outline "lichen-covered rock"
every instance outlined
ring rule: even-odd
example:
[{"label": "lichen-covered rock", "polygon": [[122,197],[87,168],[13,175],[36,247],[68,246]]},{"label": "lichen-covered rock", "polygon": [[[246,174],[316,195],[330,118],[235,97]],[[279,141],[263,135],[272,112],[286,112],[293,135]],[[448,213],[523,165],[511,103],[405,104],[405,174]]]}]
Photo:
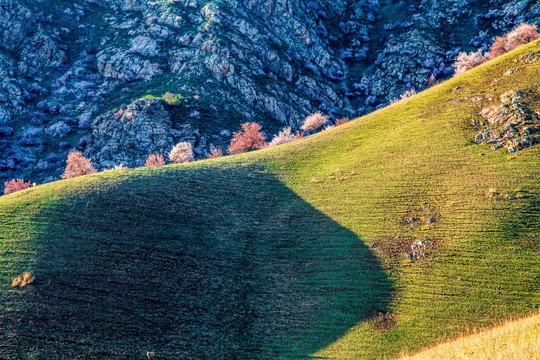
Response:
[{"label": "lichen-covered rock", "polygon": [[508,105],[500,105],[481,110],[479,114],[485,119],[490,126],[505,125],[505,124],[522,122],[524,120],[524,116],[522,114],[521,108],[514,108]]},{"label": "lichen-covered rock", "polygon": [[475,143],[477,143],[478,144],[487,142],[491,137],[491,133],[490,132],[486,130],[482,130],[481,132],[476,135],[475,139]]},{"label": "lichen-covered rock", "polygon": [[158,56],[159,52],[157,41],[149,37],[145,36],[138,36],[131,41],[131,47],[129,51],[132,53],[137,53],[144,56]]},{"label": "lichen-covered rock", "polygon": [[60,121],[60,122],[54,124],[45,129],[45,133],[46,135],[58,138],[62,138],[66,136],[71,131],[71,127],[64,122]]},{"label": "lichen-covered rock", "polygon": [[24,93],[19,82],[14,78],[15,74],[15,68],[14,61],[7,56],[0,53],[0,123],[7,123],[13,116],[21,114],[23,112],[24,100]]},{"label": "lichen-covered rock", "polygon": [[526,64],[531,64],[540,61],[540,51],[535,51],[531,52],[528,52],[522,55],[521,55],[520,59],[521,63]]},{"label": "lichen-covered rock", "polygon": [[486,120],[489,126],[498,126],[523,125],[531,115],[527,105],[523,101],[524,93],[514,91],[510,91],[500,95],[500,101],[504,104],[484,109],[479,112],[480,116]]},{"label": "lichen-covered rock", "polygon": [[[159,64],[154,63],[150,60],[142,57],[129,51],[124,51],[114,48],[109,48],[104,50],[97,55],[97,68],[99,73],[104,77],[122,80],[128,82],[139,80],[150,80],[162,74]],[[139,51],[145,51],[144,49]]]},{"label": "lichen-covered rock", "polygon": [[13,50],[21,44],[31,30],[35,22],[35,15],[28,9],[22,5],[20,1],[16,0],[4,0],[0,2],[0,44],[5,48],[9,50]]},{"label": "lichen-covered rock", "polygon": [[96,163],[105,168],[111,168],[120,163],[130,167],[142,166],[149,154],[166,154],[174,144],[174,140],[171,134],[172,126],[170,115],[165,109],[161,101],[153,99],[139,99],[128,106],[125,110],[115,113],[109,113],[97,119],[93,126],[93,132],[94,144],[86,152]]},{"label": "lichen-covered rock", "polygon": [[485,120],[485,124],[480,132],[475,136],[475,142],[479,144],[484,143],[493,144],[491,150],[497,150],[503,148],[512,153],[525,149],[537,143],[539,139],[537,135],[540,131],[540,120],[537,114],[530,110],[530,103],[538,103],[538,95],[525,91],[509,91],[499,96],[502,105],[495,106],[480,110],[479,115]]},{"label": "lichen-covered rock", "polygon": [[40,28],[32,37],[28,38],[23,42],[17,69],[22,73],[42,77],[37,73],[40,71],[48,71],[61,65],[66,59],[65,51],[61,50],[54,40],[43,32]]}]

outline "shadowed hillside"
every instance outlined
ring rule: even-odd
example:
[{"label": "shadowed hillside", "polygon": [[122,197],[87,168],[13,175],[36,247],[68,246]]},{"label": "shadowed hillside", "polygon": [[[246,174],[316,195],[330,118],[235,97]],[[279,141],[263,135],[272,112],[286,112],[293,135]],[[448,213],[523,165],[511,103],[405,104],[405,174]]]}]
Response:
[{"label": "shadowed hillside", "polygon": [[[10,311],[3,319],[2,358],[63,356],[70,359],[77,355],[101,358],[138,358],[148,350],[156,351],[163,358],[237,358],[303,358],[336,340],[350,327],[386,309],[391,289],[378,261],[358,237],[312,207],[259,166],[228,166],[132,174],[111,175],[104,187],[94,179],[85,179],[76,185],[58,186],[46,193],[35,191],[36,203],[28,204],[19,196],[1,208],[3,222],[2,237],[14,240],[4,244],[3,268],[13,260],[15,269],[31,269],[37,278],[36,283],[21,291],[2,291],[3,309]],[[33,240],[18,236],[25,224],[36,224],[27,234]],[[27,216],[14,216],[14,212],[32,214]]]}]

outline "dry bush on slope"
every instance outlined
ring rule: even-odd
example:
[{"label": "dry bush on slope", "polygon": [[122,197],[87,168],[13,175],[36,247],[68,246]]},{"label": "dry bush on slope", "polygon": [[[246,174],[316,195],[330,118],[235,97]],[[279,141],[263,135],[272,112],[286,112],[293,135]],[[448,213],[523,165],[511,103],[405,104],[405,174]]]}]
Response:
[{"label": "dry bush on slope", "polygon": [[540,38],[540,35],[537,30],[537,26],[525,23],[522,23],[513,30],[501,37],[496,37],[496,38],[492,46],[490,47],[489,58],[492,59],[511,51],[517,48],[530,42]]},{"label": "dry bush on slope", "polygon": [[18,276],[12,280],[12,287],[18,287],[23,288],[28,285],[34,283],[35,279],[30,272],[26,272],[22,274],[24,275]]},{"label": "dry bush on slope", "polygon": [[461,74],[490,60],[515,49],[530,42],[540,38],[540,35],[537,30],[537,26],[525,23],[522,23],[513,30],[506,34],[500,37],[496,37],[494,42],[487,53],[483,53],[481,49],[479,49],[475,52],[465,53],[467,52],[460,52],[453,66],[455,70],[455,75]]},{"label": "dry bush on slope", "polygon": [[454,75],[458,75],[463,73],[488,61],[489,59],[489,55],[483,53],[481,49],[478,49],[478,51],[469,53],[464,52],[460,52],[456,58],[456,60],[453,66],[455,70]]},{"label": "dry bush on slope", "polygon": [[321,112],[317,112],[310,115],[305,119],[301,129],[306,131],[309,130],[318,130],[328,121],[329,117],[325,115],[324,116]]},{"label": "dry bush on slope", "polygon": [[228,151],[232,154],[236,154],[243,153],[249,151],[263,148],[267,146],[265,137],[261,132],[262,126],[254,122],[241,124],[242,130],[234,133]]},{"label": "dry bush on slope", "polygon": [[67,165],[63,174],[62,177],[64,179],[72,178],[84,175],[96,173],[96,170],[92,164],[90,159],[84,157],[83,153],[79,151],[72,151],[68,156],[67,161]]},{"label": "dry bush on slope", "polygon": [[176,164],[191,162],[194,158],[193,151],[193,147],[191,143],[187,142],[180,142],[173,147],[169,154],[170,161]]},{"label": "dry bush on slope", "polygon": [[153,154],[149,155],[145,162],[145,167],[156,167],[163,166],[165,163],[164,157],[162,155],[156,154]]},{"label": "dry bush on slope", "polygon": [[335,126],[340,126],[349,122],[350,122],[350,119],[347,117],[342,117],[344,118],[337,119],[335,122]]},{"label": "dry bush on slope", "polygon": [[4,194],[8,194],[12,193],[26,189],[30,187],[30,183],[26,182],[22,179],[13,179],[9,181],[4,183],[5,188],[4,190]]},{"label": "dry bush on slope", "polygon": [[268,147],[271,147],[286,143],[293,141],[297,139],[297,135],[292,133],[292,131],[291,127],[287,127],[283,129],[279,132],[279,133],[275,135],[268,145]]},{"label": "dry bush on slope", "polygon": [[224,155],[223,150],[221,147],[216,147],[212,145],[208,154],[207,158],[211,159],[216,158],[222,157]]},{"label": "dry bush on slope", "polygon": [[417,94],[416,90],[414,88],[409,90],[408,90],[401,94],[399,99],[395,99],[390,102],[390,104],[394,104],[399,102],[399,101],[407,99]]}]

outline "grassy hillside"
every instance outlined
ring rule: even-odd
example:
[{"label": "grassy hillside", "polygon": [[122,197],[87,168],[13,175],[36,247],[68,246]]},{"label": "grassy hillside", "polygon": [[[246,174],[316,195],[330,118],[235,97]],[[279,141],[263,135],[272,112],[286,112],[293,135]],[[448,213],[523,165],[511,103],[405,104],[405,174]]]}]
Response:
[{"label": "grassy hillside", "polygon": [[538,314],[527,318],[506,323],[489,330],[455,340],[441,345],[413,356],[400,358],[402,360],[426,360],[430,359],[437,360],[475,360],[498,359],[528,360],[540,358],[540,316]]},{"label": "grassy hillside", "polygon": [[[0,358],[72,359],[83,358],[137,359],[154,350],[157,358],[291,359],[296,358],[369,359],[395,358],[502,320],[535,312],[540,305],[539,209],[540,151],[538,145],[514,154],[472,142],[478,130],[468,125],[482,107],[498,104],[499,95],[509,90],[539,91],[540,62],[524,65],[517,60],[521,53],[540,50],[537,42],[399,103],[342,126],[289,144],[243,155],[179,166],[108,172],[41,186],[0,198],[0,322]],[[11,278],[30,270],[37,279],[23,290],[10,288]],[[504,195],[496,199],[485,197],[490,188]],[[510,76],[502,76],[510,68],[520,68]]]}]

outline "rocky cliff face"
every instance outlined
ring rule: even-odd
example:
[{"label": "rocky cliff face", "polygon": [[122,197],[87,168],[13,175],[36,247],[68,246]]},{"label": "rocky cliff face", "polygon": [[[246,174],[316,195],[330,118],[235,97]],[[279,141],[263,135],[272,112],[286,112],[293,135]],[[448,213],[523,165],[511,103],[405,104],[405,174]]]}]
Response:
[{"label": "rocky cliff face", "polygon": [[[459,51],[488,46],[493,38],[521,22],[540,20],[540,4],[534,1],[500,1],[454,0],[450,1],[318,0],[152,0],[86,0],[56,1],[0,0],[0,179],[24,176],[31,181],[56,180],[61,173],[67,153],[74,148],[84,151],[97,162],[98,167],[111,167],[119,164],[140,165],[149,152],[167,152],[177,140],[194,142],[196,152],[201,158],[211,145],[226,145],[230,134],[244,121],[260,121],[271,134],[286,125],[297,127],[305,116],[315,111],[322,111],[333,118],[362,115],[384,105],[411,87],[419,90],[452,74],[452,62]],[[139,100],[147,95],[166,96]]]}]

